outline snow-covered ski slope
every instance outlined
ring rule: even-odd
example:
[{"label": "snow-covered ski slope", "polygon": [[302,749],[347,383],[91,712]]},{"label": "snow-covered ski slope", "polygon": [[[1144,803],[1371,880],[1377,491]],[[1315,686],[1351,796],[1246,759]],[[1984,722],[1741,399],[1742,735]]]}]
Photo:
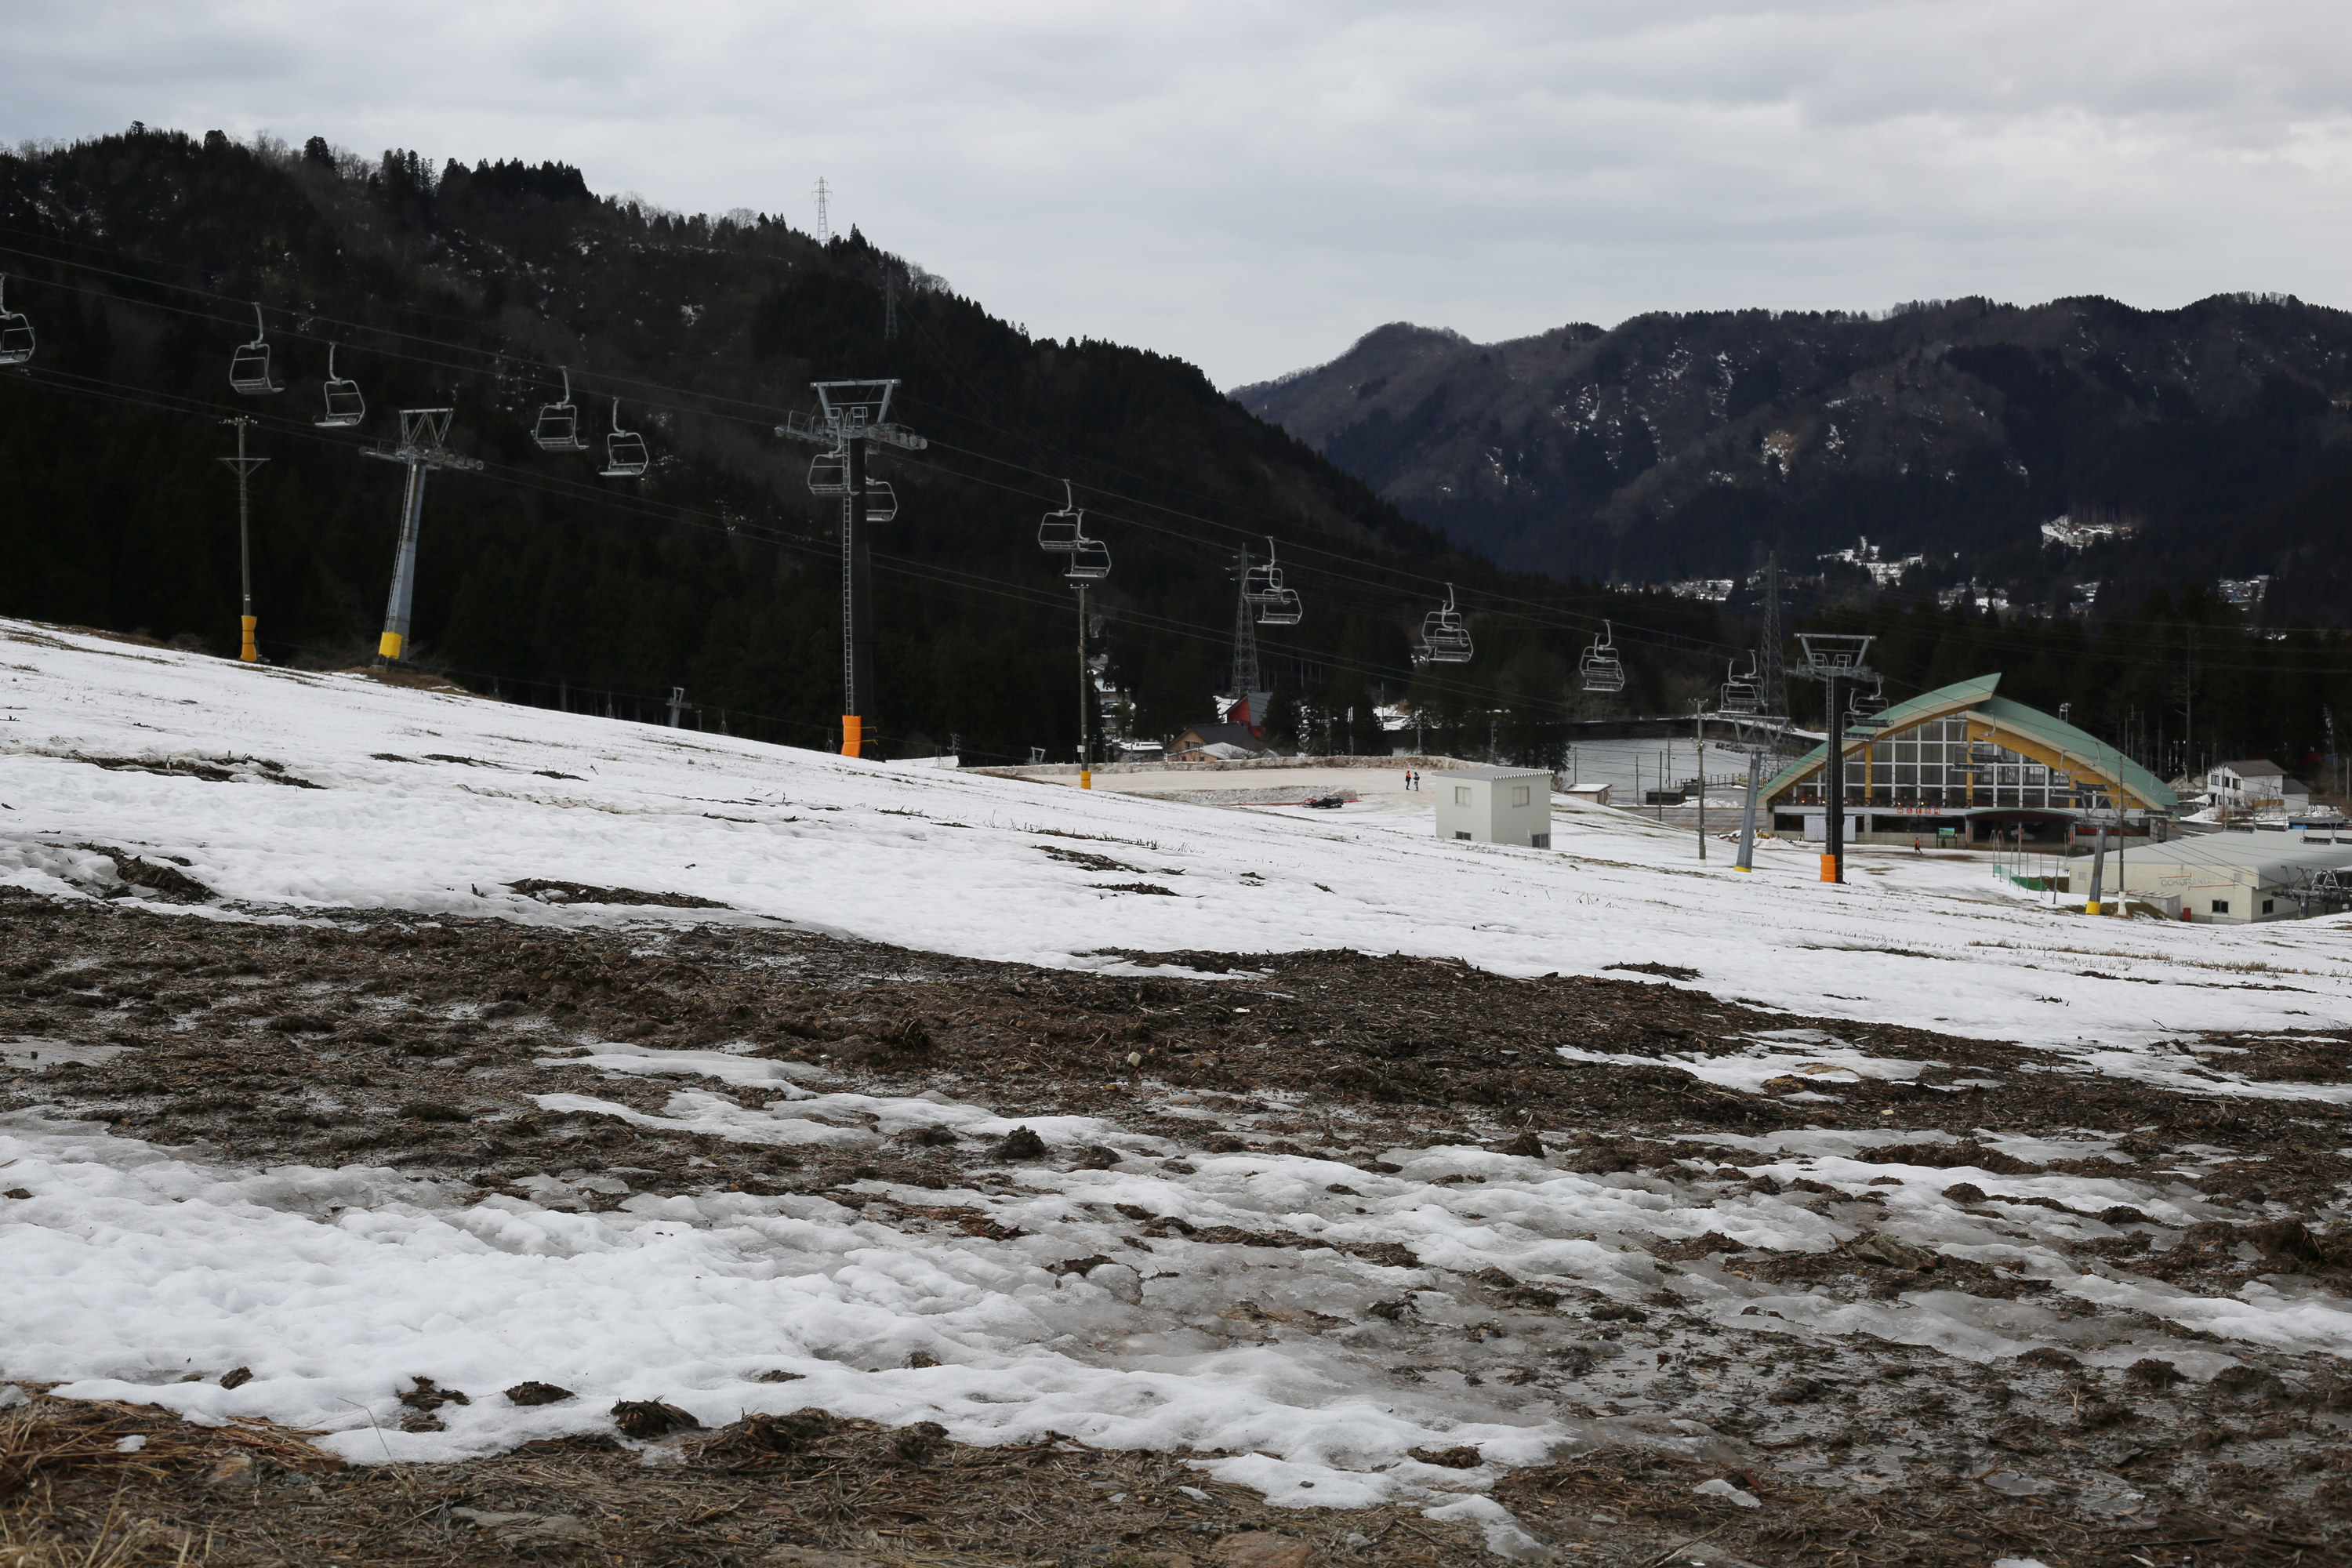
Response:
[{"label": "snow-covered ski slope", "polygon": [[[2088,920],[1998,892],[1986,867],[1857,857],[1850,886],[1820,884],[1813,855],[1781,847],[1743,876],[1722,847],[1701,867],[1691,840],[1608,812],[1563,818],[1551,852],[1436,841],[1424,813],[1232,810],[844,759],[824,753],[383,685],[362,677],[262,668],[21,623],[0,625],[0,879],[56,892],[75,888],[90,843],[186,860],[189,874],[256,913],[379,908],[558,923],[658,917],[644,908],[560,909],[507,889],[526,878],[696,895],[751,917],[960,955],[1099,970],[1120,963],[1106,950],[1261,952],[1340,947],[1456,958],[1500,974],[1575,973],[1645,962],[1696,968],[1699,988],[1812,1015],[1889,1021],[2105,1056],[2118,1071],[2161,1070],[2127,1051],[2182,1031],[2333,1026],[2352,1016],[2352,917],[2238,928]],[[1086,846],[1135,869],[1104,873],[1041,853],[1046,829],[1117,840]],[[1169,888],[1171,898],[1108,889],[1137,881]]]},{"label": "snow-covered ski slope", "polygon": [[[1759,1249],[1825,1250],[1877,1224],[1899,1241],[2044,1279],[2076,1302],[2130,1310],[2107,1321],[1943,1289],[1849,1301],[1696,1265],[1674,1276],[1689,1311],[1722,1332],[1916,1345],[1980,1364],[2051,1342],[2104,1368],[2158,1353],[2202,1380],[2242,1346],[2343,1355],[2352,1334],[2334,1300],[2252,1284],[2234,1297],[2198,1295],[2069,1258],[2117,1204],[2178,1230],[2225,1211],[2142,1176],[2020,1175],[1856,1157],[1864,1144],[1948,1138],[1901,1128],[1710,1136],[1741,1173],[1873,1194],[1883,1216],[1864,1223],[1686,1172],[1591,1175],[1477,1146],[1362,1142],[1352,1154],[1206,1153],[1106,1120],[1028,1118],[1055,1148],[1097,1140],[1123,1155],[1118,1170],[1032,1165],[983,1189],[634,1194],[608,1212],[581,1213],[572,1173],[532,1177],[525,1197],[376,1165],[256,1167],[200,1148],[163,1148],[33,1108],[0,1117],[0,1162],[23,1193],[0,1214],[0,1376],[58,1381],[68,1397],[141,1399],[213,1423],[252,1415],[332,1430],[321,1442],[354,1461],[449,1459],[609,1424],[614,1398],[673,1400],[710,1424],[809,1405],[892,1422],[937,1419],[963,1442],[1074,1435],[1093,1445],[1205,1451],[1202,1468],[1297,1507],[1406,1501],[1485,1523],[1498,1551],[1525,1545],[1486,1489],[1506,1470],[1584,1442],[1717,1443],[1704,1426],[1661,1414],[1613,1415],[1501,1374],[1536,1361],[1570,1319],[1452,1344],[1446,1372],[1400,1383],[1394,1299],[1413,1296],[1424,1334],[1487,1316],[1448,1293],[1487,1270],[1633,1303],[1666,1283],[1647,1247],[1721,1233]],[[109,849],[176,859],[219,899],[150,906],[176,920],[331,921],[357,907],[560,923],[769,920],[959,954],[1101,970],[1127,965],[1109,951],[1399,950],[1524,975],[1657,962],[1698,970],[1696,986],[1811,1014],[1890,1020],[2038,1045],[2067,1066],[2210,1095],[2222,1082],[2170,1035],[2340,1025],[2352,1012],[2345,921],[2241,929],[2086,921],[1999,893],[1974,864],[1902,861],[1827,889],[1795,848],[1745,877],[1675,836],[1611,813],[1563,818],[1556,853],[1436,842],[1421,810],[1240,811],[890,766],[327,676],[260,669],[20,623],[0,623],[0,880],[68,898],[122,892]],[[656,1051],[536,1026],[554,1067],[677,1079],[660,1116],[580,1094],[533,1095],[538,1105],[760,1144],[881,1143],[920,1124],[995,1138],[1013,1122],[944,1095],[866,1096],[824,1070],[718,1049]],[[1795,1027],[1708,1041],[1683,1065],[1735,1089],[1795,1068],[1830,1085],[1918,1069]],[[395,1391],[422,1373],[457,1388],[541,1378],[581,1397],[528,1409],[478,1397],[436,1431],[395,1430]],[[508,889],[530,878],[698,896],[727,910],[550,905]],[[1166,1237],[1139,1248],[1118,1205],[1211,1227],[1294,1232],[1296,1250]],[[982,1209],[1012,1240],[898,1223],[890,1202]],[[2055,1142],[1984,1138],[2033,1160],[2106,1152],[2109,1137],[2075,1129]],[[1241,1114],[1144,1082],[1137,1098],[1222,1125]],[[2227,1092],[2336,1100],[2347,1086],[2233,1080]],[[1281,1333],[1203,1333],[1241,1304]],[[1435,1468],[1409,1455],[1466,1443],[1478,1468]],[[1968,1206],[1957,1181],[2005,1194],[2006,1220]],[[1404,1248],[1419,1266],[1363,1261],[1364,1247]]]}]

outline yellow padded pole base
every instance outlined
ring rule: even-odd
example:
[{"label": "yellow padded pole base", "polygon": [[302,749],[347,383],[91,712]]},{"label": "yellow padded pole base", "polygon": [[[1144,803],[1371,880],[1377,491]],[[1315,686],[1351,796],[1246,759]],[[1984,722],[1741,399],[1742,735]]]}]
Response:
[{"label": "yellow padded pole base", "polygon": [[257,616],[241,616],[242,638],[240,659],[245,662],[257,662],[257,652],[256,638]]},{"label": "yellow padded pole base", "polygon": [[1821,868],[1820,879],[1825,882],[1834,883],[1839,880],[1837,860],[1837,857],[1830,854],[1824,854],[1820,857]]},{"label": "yellow padded pole base", "polygon": [[404,641],[400,634],[386,632],[381,635],[379,648],[379,657],[388,660],[397,660],[401,656]]},{"label": "yellow padded pole base", "polygon": [[2105,912],[2101,902],[2094,900],[2086,900],[2085,913],[2094,916],[2101,915]]},{"label": "yellow padded pole base", "polygon": [[1079,777],[1079,787],[1083,789],[1091,789],[1091,770],[1082,768]]},{"label": "yellow padded pole base", "polygon": [[843,734],[841,755],[856,758],[862,756],[862,738],[863,723],[862,717],[857,715],[845,715],[842,721]]}]

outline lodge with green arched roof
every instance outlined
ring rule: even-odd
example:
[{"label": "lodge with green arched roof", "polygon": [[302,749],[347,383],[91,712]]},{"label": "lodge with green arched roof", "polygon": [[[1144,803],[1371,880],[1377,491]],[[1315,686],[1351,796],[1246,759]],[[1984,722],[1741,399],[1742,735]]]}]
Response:
[{"label": "lodge with green arched roof", "polygon": [[[2054,716],[1994,694],[2000,677],[1995,673],[1948,685],[1879,710],[1868,731],[1850,724],[1841,741],[1849,838],[1867,842],[1906,842],[1916,837],[1979,842],[2021,833],[2028,842],[2066,842],[2085,813],[2095,812],[2112,823],[2118,807],[2127,834],[2145,835],[2151,822],[2169,818],[2178,797],[2162,781],[2114,747]],[[1782,770],[1764,789],[1762,804],[1776,832],[1822,834],[1827,742]]]}]

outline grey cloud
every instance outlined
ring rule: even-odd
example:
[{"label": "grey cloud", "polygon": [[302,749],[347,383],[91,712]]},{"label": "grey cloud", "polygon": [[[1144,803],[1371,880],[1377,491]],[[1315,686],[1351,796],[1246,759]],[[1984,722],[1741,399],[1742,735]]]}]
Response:
[{"label": "grey cloud", "polygon": [[848,221],[1041,332],[1115,337],[1187,356],[1227,384],[1327,358],[1374,323],[1412,318],[1487,339],[1654,309],[1863,307],[1968,291],[2020,299],[2101,291],[2154,306],[2247,287],[2330,297],[2347,238],[2352,144],[2345,12],[2297,0],[2259,5],[2075,0],[1780,4],[1241,4],[1117,6],[1063,0],[832,5],[683,3],[121,5],[19,1],[0,76],[0,135],[70,136],[148,122],[327,138],[364,153],[402,144],[438,156],[563,158],[598,186],[696,211],[750,206],[810,221],[809,187],[825,174]]}]

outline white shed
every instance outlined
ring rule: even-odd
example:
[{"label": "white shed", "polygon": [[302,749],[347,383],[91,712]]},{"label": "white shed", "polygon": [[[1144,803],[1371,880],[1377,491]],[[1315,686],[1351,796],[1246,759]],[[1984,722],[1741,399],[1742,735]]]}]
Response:
[{"label": "white shed", "polygon": [[[2108,876],[2127,898],[2177,899],[2180,917],[2196,922],[2239,923],[2297,917],[2305,909],[2286,893],[2300,872],[2352,870],[2352,837],[2293,834],[2278,829],[2234,829],[2217,834],[2201,834],[2157,844],[2137,845],[2109,857]],[[2087,888],[2089,868],[2079,855],[2069,865],[2069,888]]]},{"label": "white shed", "polygon": [[1551,773],[1541,768],[1480,766],[1448,770],[1425,775],[1434,797],[1435,833],[1440,838],[1496,843],[1549,848],[1551,834]]}]

